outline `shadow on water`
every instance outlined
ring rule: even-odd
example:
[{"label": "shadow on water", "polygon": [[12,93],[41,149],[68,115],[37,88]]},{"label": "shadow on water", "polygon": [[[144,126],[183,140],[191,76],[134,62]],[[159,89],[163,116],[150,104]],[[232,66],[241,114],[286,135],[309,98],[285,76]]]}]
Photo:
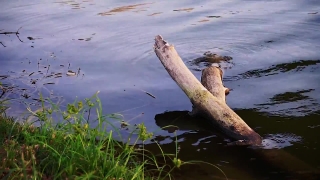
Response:
[{"label": "shadow on water", "polygon": [[[156,124],[168,132],[173,133],[177,130],[184,132],[176,136],[174,135],[165,137],[161,136],[154,138],[159,143],[165,152],[169,152],[174,153],[175,149],[173,149],[176,140],[178,141],[179,157],[186,161],[191,161],[195,159],[216,164],[226,173],[229,178],[234,179],[241,177],[241,179],[271,178],[272,179],[290,179],[299,178],[316,179],[320,175],[319,170],[312,165],[296,157],[285,149],[279,149],[288,146],[292,146],[292,143],[299,143],[300,139],[297,135],[291,134],[287,134],[283,136],[280,134],[266,135],[262,147],[254,148],[227,146],[228,139],[218,131],[212,131],[212,127],[208,126],[205,120],[191,117],[188,115],[188,111],[175,111],[171,112],[166,112],[155,116]],[[268,120],[268,127],[272,128],[278,126],[277,117],[270,117],[258,112],[254,109],[247,109],[245,110],[236,110],[237,113],[248,121],[247,123],[250,125],[259,118],[259,122]],[[215,176],[220,173],[213,171],[214,167],[201,167],[202,172],[200,173],[191,173],[198,176],[202,179],[210,179],[210,176]],[[146,147],[153,150],[157,149],[157,146],[149,145]],[[314,114],[315,117],[320,118],[319,114]],[[206,176],[201,178],[201,174],[206,174]],[[252,114],[258,114],[253,117]]]}]

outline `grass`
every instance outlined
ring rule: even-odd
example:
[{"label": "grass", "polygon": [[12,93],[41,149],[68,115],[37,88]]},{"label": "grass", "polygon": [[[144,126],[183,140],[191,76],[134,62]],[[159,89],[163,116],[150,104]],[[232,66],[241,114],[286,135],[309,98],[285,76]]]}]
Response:
[{"label": "grass", "polygon": [[[135,143],[132,145],[114,140],[113,135],[118,132],[106,129],[112,125],[108,123],[109,116],[102,115],[102,107],[99,99],[96,95],[91,98],[83,101],[77,101],[68,105],[64,112],[55,104],[51,104],[51,108],[46,108],[43,103],[43,107],[33,113],[29,107],[29,110],[37,120],[29,123],[30,119],[23,123],[16,123],[13,118],[8,117],[4,114],[5,106],[1,103],[0,127],[1,131],[0,138],[1,143],[0,148],[0,156],[2,160],[0,163],[0,178],[11,179],[108,179],[112,180],[131,179],[156,179],[170,177],[169,173],[164,173],[163,168],[158,165],[154,156],[142,149],[136,146],[138,140],[144,141],[152,137],[152,134],[147,132],[144,124],[138,124],[131,134],[136,133],[138,137]],[[95,111],[95,120],[97,124],[94,128],[89,126],[88,118],[94,114]],[[53,118],[60,114],[63,121],[54,124]],[[153,169],[146,170],[146,165],[152,165]],[[41,126],[34,126],[37,122]],[[158,173],[153,173],[155,168]]]},{"label": "grass", "polygon": [[[94,179],[123,180],[134,179],[138,180],[161,179],[172,179],[171,172],[175,169],[179,169],[181,165],[202,162],[183,162],[178,157],[177,149],[175,154],[166,154],[160,149],[162,153],[156,156],[144,149],[143,142],[151,138],[153,134],[148,132],[144,124],[140,124],[133,126],[131,135],[135,134],[137,137],[133,144],[129,144],[130,138],[120,142],[113,139],[114,134],[121,135],[120,131],[110,123],[110,119],[117,119],[117,115],[113,114],[107,116],[102,114],[102,105],[96,93],[93,97],[70,104],[63,111],[58,105],[53,103],[48,99],[41,97],[42,107],[35,111],[27,108],[32,115],[22,123],[16,122],[14,118],[7,117],[5,113],[6,107],[3,100],[0,104],[0,179]],[[46,106],[44,102],[50,102],[50,107]],[[123,126],[129,126],[119,119]],[[94,127],[88,124],[96,124]],[[62,119],[58,122],[53,120]]]}]

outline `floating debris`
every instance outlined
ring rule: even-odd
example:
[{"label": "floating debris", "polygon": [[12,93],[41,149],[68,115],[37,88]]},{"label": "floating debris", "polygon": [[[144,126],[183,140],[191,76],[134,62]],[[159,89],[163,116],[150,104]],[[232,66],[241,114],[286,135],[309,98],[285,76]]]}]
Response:
[{"label": "floating debris", "polygon": [[172,11],[184,11],[189,12],[193,10],[195,8],[186,8],[182,9],[176,9]]},{"label": "floating debris", "polygon": [[197,22],[208,22],[210,20],[206,19],[204,19],[199,21]]},{"label": "floating debris", "polygon": [[147,16],[153,16],[158,15],[163,13],[161,12],[155,12],[157,13],[153,13]]},{"label": "floating debris", "polygon": [[39,38],[27,37],[28,40],[32,40],[41,39],[43,38]]},{"label": "floating debris", "polygon": [[52,74],[50,75],[45,76],[45,78],[48,78],[54,76]]},{"label": "floating debris", "polygon": [[65,74],[68,76],[75,76],[76,74],[76,72],[71,71],[73,70],[67,70],[69,71]]},{"label": "floating debris", "polygon": [[125,128],[125,127],[129,126],[129,123],[125,122],[123,119],[121,122],[121,128]]},{"label": "floating debris", "polygon": [[222,16],[207,16],[207,18],[220,18]]},{"label": "floating debris", "polygon": [[145,93],[153,98],[157,98],[155,96],[148,92],[144,91]]},{"label": "floating debris", "polygon": [[31,96],[27,94],[23,94],[22,97],[25,97],[23,98],[28,99],[30,96],[31,98]]},{"label": "floating debris", "polygon": [[273,40],[268,40],[270,41],[265,41],[265,43],[273,43],[275,41]]},{"label": "floating debris", "polygon": [[32,79],[30,80],[31,84],[36,84],[37,80],[34,80]]}]

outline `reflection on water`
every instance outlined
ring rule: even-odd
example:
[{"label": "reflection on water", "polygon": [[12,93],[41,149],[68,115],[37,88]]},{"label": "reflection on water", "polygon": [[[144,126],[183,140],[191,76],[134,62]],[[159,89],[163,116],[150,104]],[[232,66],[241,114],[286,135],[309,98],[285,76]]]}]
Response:
[{"label": "reflection on water", "polygon": [[279,149],[290,146],[294,145],[292,143],[302,142],[301,141],[301,137],[293,134],[271,134],[270,136],[263,140],[263,147],[266,149],[270,149],[279,148]]},{"label": "reflection on water", "polygon": [[129,5],[127,6],[117,7],[109,11],[101,13],[99,13],[97,14],[103,16],[110,15],[114,15],[115,13],[124,12],[128,11],[135,10],[134,12],[146,11],[140,6],[144,6],[152,3],[144,3],[142,4]]},{"label": "reflection on water", "polygon": [[296,72],[298,71],[302,71],[306,68],[310,66],[311,66],[311,69],[309,71],[310,73],[316,71],[320,66],[319,67],[320,60],[299,60],[301,61],[296,61],[288,63],[283,63],[275,65],[273,65],[270,67],[266,69],[263,69],[251,70],[244,73],[242,73],[235,77],[229,77],[225,80],[236,80],[250,78],[256,78],[264,76],[276,75],[282,73],[286,73],[292,71]]},{"label": "reflection on water", "polygon": [[[125,121],[131,124],[143,122],[154,133],[164,149],[170,152],[177,137],[181,148],[179,155],[186,160],[199,159],[218,165],[230,178],[241,179],[290,179],[291,173],[281,173],[285,166],[276,166],[270,158],[282,151],[293,156],[284,156],[282,161],[291,162],[290,157],[295,157],[313,168],[320,168],[319,145],[315,135],[319,130],[320,57],[319,55],[320,29],[319,1],[282,0],[278,1],[259,0],[241,1],[168,1],[150,2],[136,0],[131,1],[76,0],[70,1],[6,1],[2,2],[0,9],[1,32],[14,32],[21,27],[19,34],[21,41],[13,34],[0,34],[0,75],[0,79],[5,92],[0,89],[0,96],[12,99],[11,115],[25,112],[25,103],[37,106],[37,97],[39,93],[65,105],[66,102],[89,97],[99,90],[105,113],[122,113]],[[196,59],[201,58],[206,51],[232,58],[231,62],[219,63],[224,69],[225,86],[232,90],[227,99],[227,103],[254,129],[264,137],[264,146],[258,150],[244,147],[223,147],[229,140],[221,134],[207,127],[201,119],[192,120],[186,114],[191,108],[190,102],[164,69],[152,50],[154,36],[160,34],[173,44],[184,61],[196,76],[200,79],[201,69],[212,63],[191,63]],[[190,170],[180,172],[181,179],[196,177],[203,179],[219,178],[220,172],[211,167],[201,166],[198,174]],[[301,172],[304,168],[291,166],[287,171]],[[77,76],[67,76],[70,69]],[[172,120],[182,121],[177,126]],[[177,127],[172,126],[161,128],[174,123]],[[259,154],[259,150],[270,153]],[[165,111],[171,116],[163,116]],[[151,150],[154,144],[149,141]],[[146,92],[156,97],[152,98]]]},{"label": "reflection on water", "polygon": [[307,93],[315,90],[313,89],[309,89],[307,90],[303,90],[295,92],[288,92],[281,94],[276,95],[270,99],[270,100],[274,102],[274,103],[268,105],[280,104],[281,103],[294,102],[300,100],[306,100],[310,99],[309,96],[302,95],[304,94],[302,93]]},{"label": "reflection on water", "polygon": [[87,4],[88,5],[95,5],[94,2],[94,0],[84,0],[77,2],[78,1],[69,0],[67,1],[62,1],[54,2],[61,5],[66,5],[71,6],[71,9],[78,9],[85,8]]}]

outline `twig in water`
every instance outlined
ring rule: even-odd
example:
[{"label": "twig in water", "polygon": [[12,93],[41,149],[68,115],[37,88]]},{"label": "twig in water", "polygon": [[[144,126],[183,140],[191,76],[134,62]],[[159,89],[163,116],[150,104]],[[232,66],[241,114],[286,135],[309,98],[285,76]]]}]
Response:
[{"label": "twig in water", "polygon": [[150,93],[146,91],[144,91],[146,94],[154,98],[157,98],[155,96]]},{"label": "twig in water", "polygon": [[15,32],[0,32],[0,34],[8,35],[9,34],[15,34],[19,40],[20,42],[24,42],[20,39],[19,34],[20,34],[19,31],[22,27],[21,27]]},{"label": "twig in water", "polygon": [[139,90],[145,93],[151,97],[156,99],[156,97],[150,93],[141,89],[137,88]]},{"label": "twig in water", "polygon": [[4,46],[2,47],[6,47],[1,41],[0,43],[2,45]]},{"label": "twig in water", "polygon": [[[19,31],[22,27],[21,27],[15,32],[0,32],[0,34],[7,35],[11,34],[15,34],[19,40],[20,42],[24,42],[20,39],[19,34],[20,34]],[[1,41],[0,44],[1,44],[5,47],[6,47]]]},{"label": "twig in water", "polygon": [[79,67],[77,74],[77,78],[78,77],[80,73],[80,69]]}]

